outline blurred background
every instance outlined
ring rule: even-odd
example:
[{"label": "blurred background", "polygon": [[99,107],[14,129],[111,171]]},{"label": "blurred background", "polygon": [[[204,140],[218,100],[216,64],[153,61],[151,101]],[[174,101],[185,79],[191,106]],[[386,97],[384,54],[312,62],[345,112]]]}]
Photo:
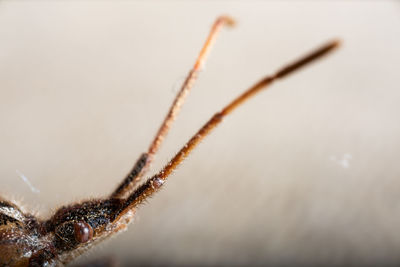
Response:
[{"label": "blurred background", "polygon": [[399,81],[400,59],[400,3],[395,1],[151,1],[0,1],[0,174],[2,195],[22,201],[28,210],[37,211],[45,219],[62,204],[109,194],[126,174],[141,153],[146,150],[187,72],[192,65],[215,18],[221,14],[228,14],[237,19],[237,27],[222,31],[206,65],[152,167],[151,174],[161,168],[208,118],[234,97],[262,77],[328,40],[339,37],[344,45],[332,55],[274,85],[270,90],[262,93],[235,112],[209,137],[205,140],[171,178],[162,190],[138,211],[135,221],[127,231],[106,242],[78,260],[82,263],[106,255],[113,255],[123,266],[140,265],[165,265],[378,266],[397,266],[400,261],[400,169],[398,161],[400,154],[400,92]]}]

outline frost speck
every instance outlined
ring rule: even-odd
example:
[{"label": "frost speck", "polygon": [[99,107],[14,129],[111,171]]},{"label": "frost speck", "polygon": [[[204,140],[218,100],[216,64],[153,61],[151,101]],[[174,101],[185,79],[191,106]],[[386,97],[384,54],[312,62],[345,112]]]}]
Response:
[{"label": "frost speck", "polygon": [[33,193],[40,193],[40,190],[39,190],[32,185],[27,177],[18,170],[16,170],[16,172],[21,179],[26,183]]},{"label": "frost speck", "polygon": [[331,156],[330,159],[335,162],[339,164],[339,165],[345,169],[349,168],[350,166],[350,160],[353,158],[351,154],[347,153],[340,158],[336,158],[336,156]]}]

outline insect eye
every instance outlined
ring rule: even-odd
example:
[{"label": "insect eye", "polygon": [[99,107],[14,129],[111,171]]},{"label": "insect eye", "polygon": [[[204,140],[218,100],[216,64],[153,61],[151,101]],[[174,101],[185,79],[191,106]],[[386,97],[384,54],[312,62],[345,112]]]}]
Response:
[{"label": "insect eye", "polygon": [[93,230],[91,226],[88,223],[80,221],[81,222],[78,222],[74,223],[74,235],[77,242],[81,243],[85,243],[91,240],[93,236]]}]

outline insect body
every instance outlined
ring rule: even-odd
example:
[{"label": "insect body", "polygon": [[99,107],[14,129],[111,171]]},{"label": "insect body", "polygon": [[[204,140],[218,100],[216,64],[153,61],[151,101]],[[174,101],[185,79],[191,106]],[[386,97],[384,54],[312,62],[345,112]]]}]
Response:
[{"label": "insect body", "polygon": [[331,41],[307,55],[282,68],[275,73],[262,79],[214,115],[185,145],[160,172],[145,181],[142,185],[138,185],[152,161],[195,80],[219,31],[223,25],[233,25],[233,20],[225,15],[216,20],[206,41],[193,67],[182,86],[148,150],[140,156],[132,170],[111,195],[103,199],[91,200],[64,206],[57,210],[53,216],[46,220],[41,220],[30,214],[24,213],[15,204],[0,198],[0,266],[58,266],[68,263],[88,249],[113,234],[122,231],[132,219],[139,204],[158,191],[172,172],[199,143],[203,139],[229,114],[237,107],[252,96],[266,88],[276,80],[280,79],[328,53],[338,46],[338,41]]}]

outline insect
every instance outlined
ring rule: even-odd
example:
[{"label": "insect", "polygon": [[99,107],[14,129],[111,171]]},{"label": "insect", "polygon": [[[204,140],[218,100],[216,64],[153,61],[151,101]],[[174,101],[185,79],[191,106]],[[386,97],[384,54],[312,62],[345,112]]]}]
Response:
[{"label": "insect", "polygon": [[223,26],[230,26],[234,24],[234,20],[227,16],[221,16],[214,22],[209,35],[198,57],[171,106],[169,111],[149,147],[147,151],[141,155],[130,172],[109,196],[101,199],[94,199],[63,206],[56,211],[50,218],[43,220],[23,211],[15,204],[0,197],[0,266],[60,266],[67,264],[90,248],[114,234],[125,230],[141,203],[157,192],[176,168],[205,137],[211,133],[213,129],[221,123],[224,118],[250,98],[269,86],[275,81],[283,78],[306,65],[320,58],[340,45],[338,40],[331,41],[294,62],[283,67],[274,74],[264,78],[245,91],[212,117],[181,149],[162,170],[142,183],[140,183],[153,160],[178,113],[186,97],[204,64],[208,54],[219,32]]}]

